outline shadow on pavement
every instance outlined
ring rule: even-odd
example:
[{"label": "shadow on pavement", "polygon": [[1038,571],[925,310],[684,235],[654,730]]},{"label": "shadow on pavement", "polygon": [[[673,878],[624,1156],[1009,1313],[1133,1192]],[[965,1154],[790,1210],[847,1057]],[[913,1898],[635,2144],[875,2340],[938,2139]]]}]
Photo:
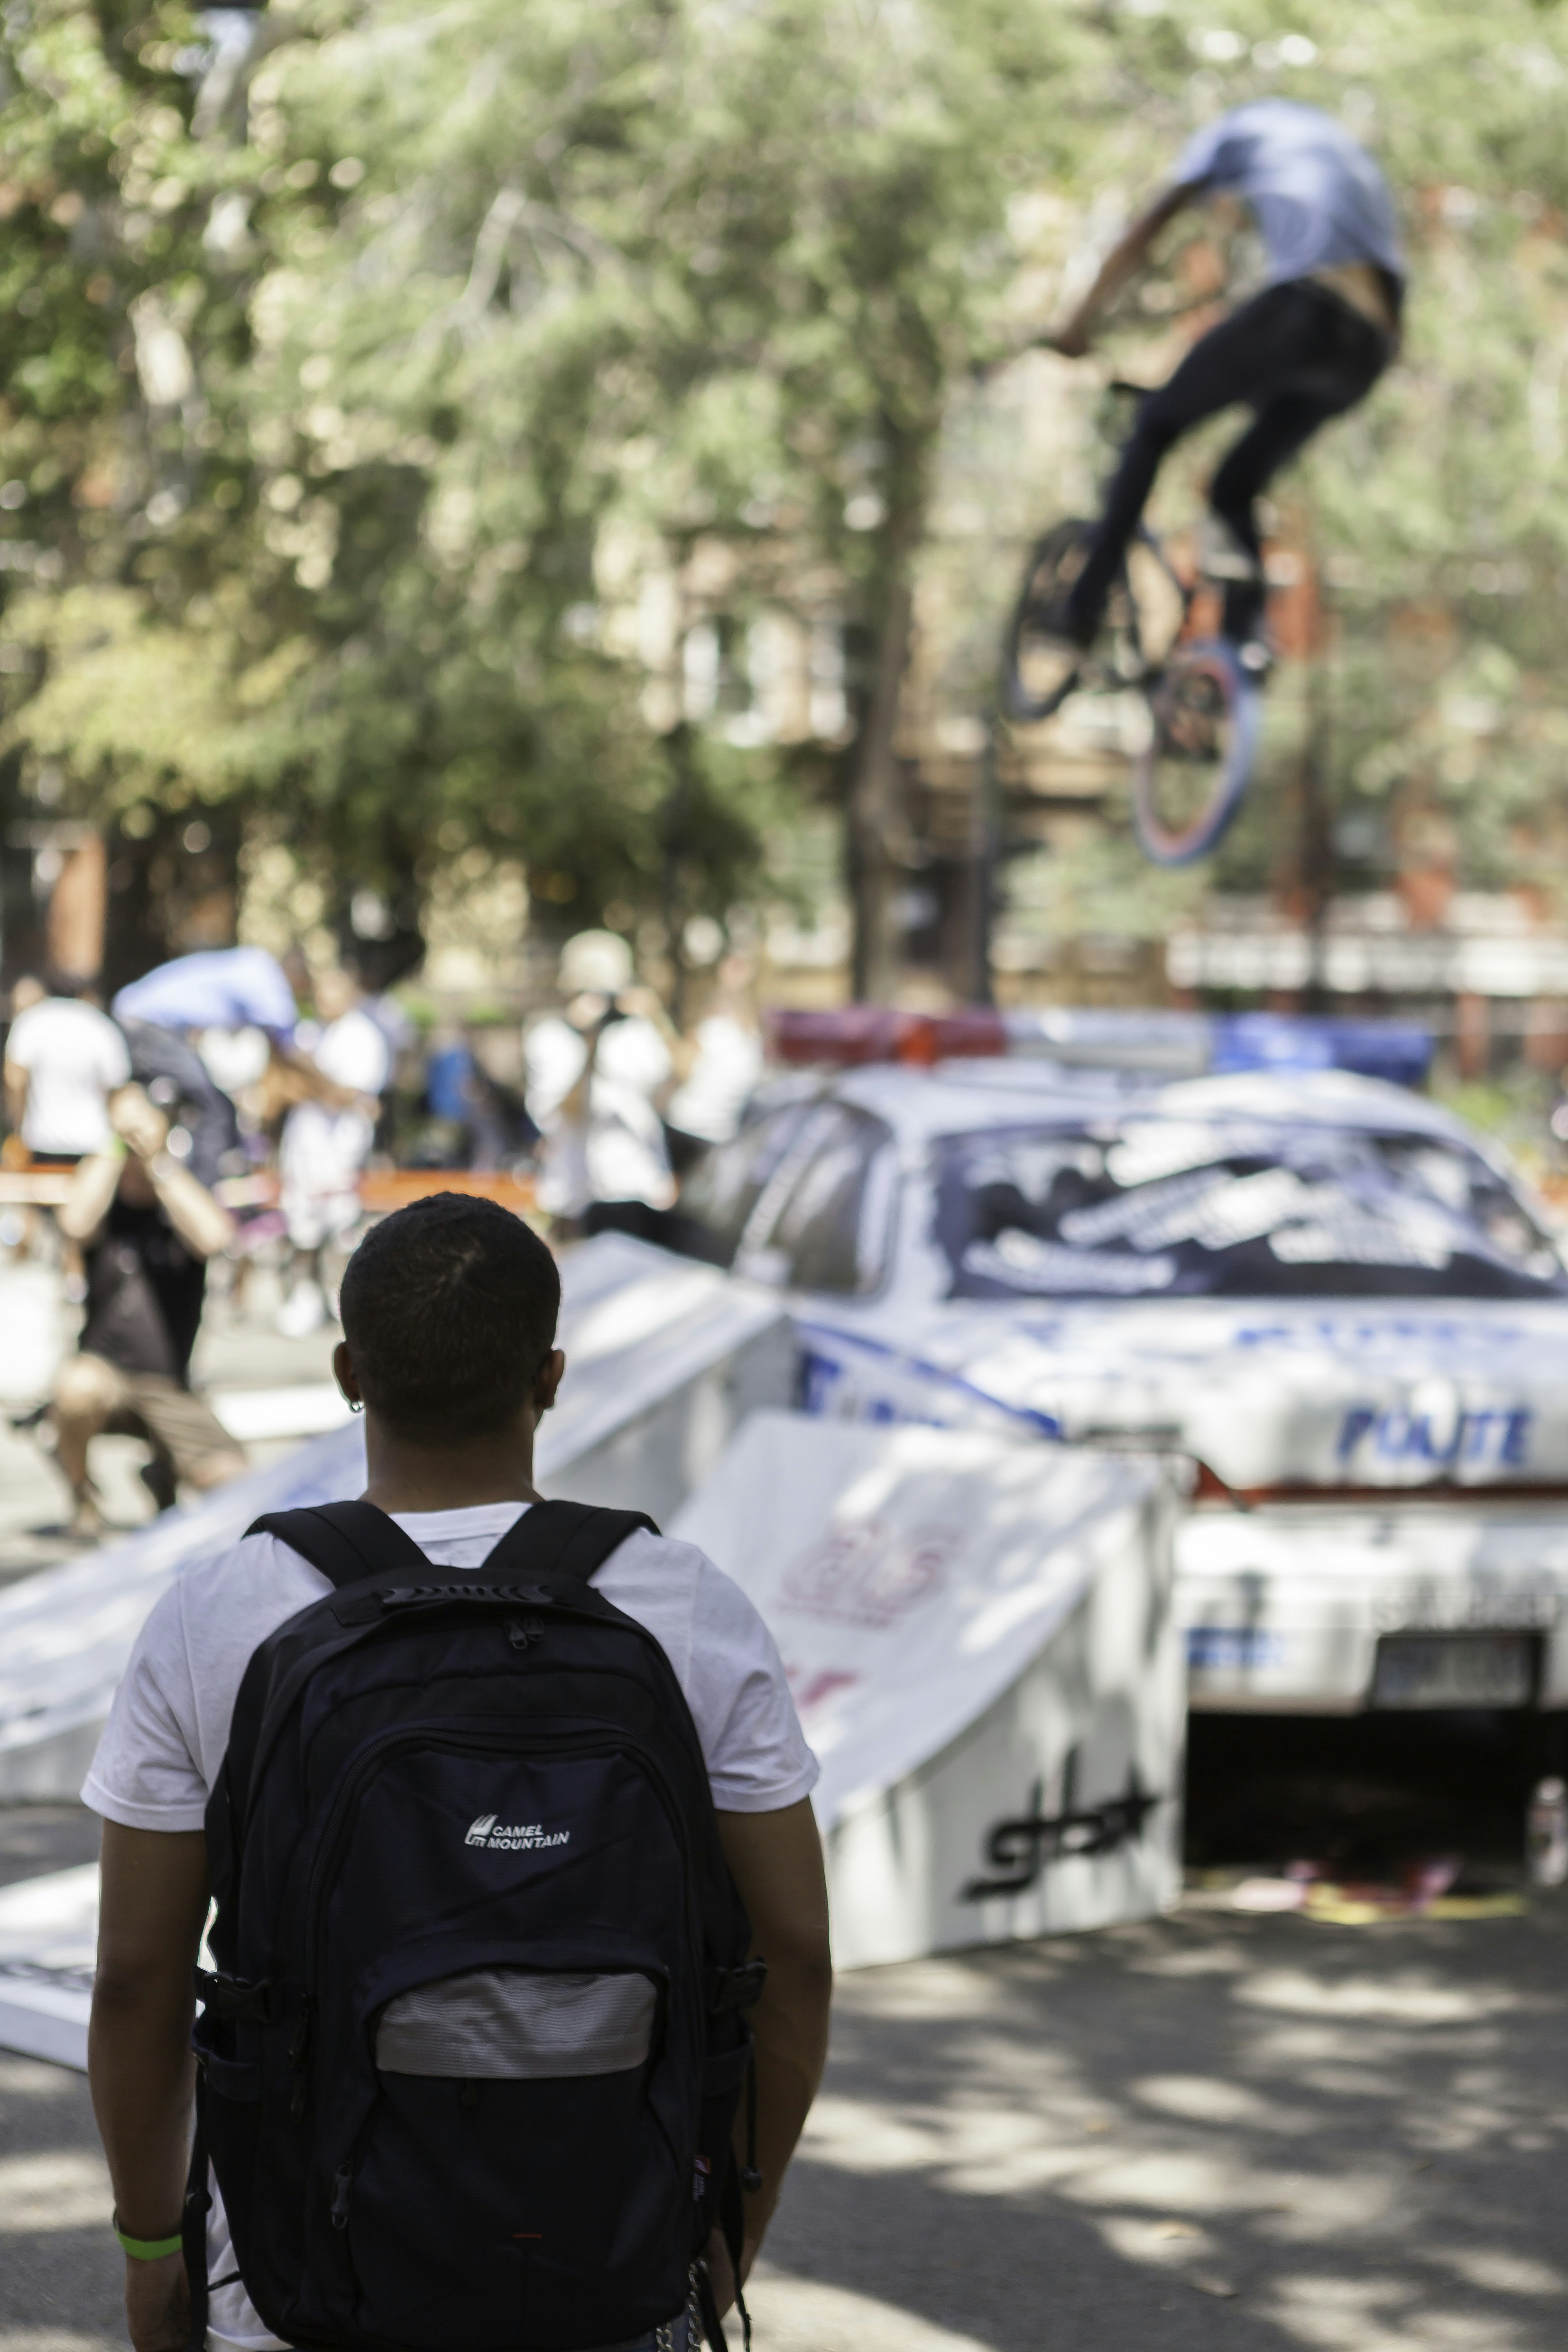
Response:
[{"label": "shadow on pavement", "polygon": [[[795,2342],[792,2310],[809,2281],[840,2291],[840,2322],[812,2330],[816,2352],[934,2352],[956,2340],[1016,2352],[1234,2347],[1240,2352],[1329,2346],[1349,2352],[1556,2352],[1568,2321],[1561,2210],[1565,2074],[1561,1961],[1568,1900],[1538,1897],[1529,1916],[1450,1925],[1404,1923],[1361,1931],[1202,1911],[1150,1926],[841,1979],[831,2074],[768,2251],[783,2278],[758,2281],[759,2352]],[[871,2298],[871,2325],[850,2324],[856,2297]]]}]

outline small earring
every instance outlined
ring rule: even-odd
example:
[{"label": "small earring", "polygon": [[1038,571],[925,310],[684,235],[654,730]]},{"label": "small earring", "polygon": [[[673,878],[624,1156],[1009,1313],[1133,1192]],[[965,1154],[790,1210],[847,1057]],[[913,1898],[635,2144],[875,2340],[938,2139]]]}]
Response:
[{"label": "small earring", "polygon": [[349,1400],[349,1408],[352,1414],[358,1414],[363,1411],[363,1403],[362,1399]]}]

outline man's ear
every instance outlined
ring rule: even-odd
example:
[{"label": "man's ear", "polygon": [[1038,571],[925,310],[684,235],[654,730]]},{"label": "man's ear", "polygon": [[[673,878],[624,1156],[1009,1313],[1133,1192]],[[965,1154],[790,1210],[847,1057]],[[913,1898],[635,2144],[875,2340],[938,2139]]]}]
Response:
[{"label": "man's ear", "polygon": [[552,1407],[566,1368],[566,1358],[561,1349],[555,1348],[546,1360],[535,1381],[531,1400],[537,1412],[542,1415]]},{"label": "man's ear", "polygon": [[342,1394],[352,1406],[363,1406],[363,1395],[346,1339],[338,1343],[332,1351],[331,1363],[334,1378]]}]

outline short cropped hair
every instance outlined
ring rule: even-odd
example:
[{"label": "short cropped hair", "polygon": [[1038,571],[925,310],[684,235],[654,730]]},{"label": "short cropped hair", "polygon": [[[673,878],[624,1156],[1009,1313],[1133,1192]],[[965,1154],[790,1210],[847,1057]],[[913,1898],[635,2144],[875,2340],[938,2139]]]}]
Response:
[{"label": "short cropped hair", "polygon": [[560,1302],[559,1271],[548,1247],[521,1220],[492,1201],[442,1192],[409,1204],[374,1225],[348,1262],[340,1297],[343,1330],[366,1404],[394,1433],[434,1444],[496,1433],[514,1418],[552,1349]]}]

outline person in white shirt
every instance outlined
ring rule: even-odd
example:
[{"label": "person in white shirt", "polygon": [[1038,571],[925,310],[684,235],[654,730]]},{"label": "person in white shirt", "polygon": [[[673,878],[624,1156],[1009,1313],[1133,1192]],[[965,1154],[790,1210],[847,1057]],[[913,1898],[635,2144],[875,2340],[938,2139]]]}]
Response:
[{"label": "person in white shirt", "polygon": [[[105,1821],[100,1940],[89,2068],[122,2232],[153,2246],[174,2233],[190,2142],[192,1970],[208,1906],[205,1807],[223,1763],[236,1695],[253,1649],[277,1626],[330,1590],[327,1580],[276,1538],[258,1535],[189,1570],[154,1607],[135,1646],[82,1794]],[[552,1258],[521,1220],[485,1200],[437,1193],[373,1227],[346,1270],[335,1371],[346,1397],[364,1410],[369,1500],[389,1513],[437,1564],[459,1570],[479,1566],[501,1534],[538,1498],[531,1471],[535,1427],[552,1403],[566,1364],[552,1344],[560,1286]],[[598,1591],[656,1634],[689,1702],[708,1769],[722,1843],[769,1974],[752,2017],[757,2055],[759,2192],[746,2196],[743,2275],[762,2240],[821,2073],[830,1988],[826,1885],[809,1792],[816,1779],[773,1641],[746,1596],[695,1548],[638,1531],[612,1554],[595,1579]],[[182,2255],[127,2256],[125,2299],[136,2352],[178,2352],[188,2299]],[[266,2352],[276,2346],[237,2279],[212,2294],[207,2344],[217,2352]],[[220,2282],[236,2267],[226,2222],[216,2201],[208,2234],[208,2275]],[[709,2251],[717,2284],[729,2283],[719,2241]]]},{"label": "person in white shirt", "polygon": [[38,982],[18,981],[13,996],[14,1016],[5,1047],[4,1079],[8,1119],[34,1157],[74,1161],[105,1149],[112,1139],[107,1107],[110,1095],[131,1081],[132,1068],[125,1039],[112,1020],[68,982],[58,982],[54,993],[46,995]]},{"label": "person in white shirt", "polygon": [[385,1033],[362,1003],[358,986],[350,975],[336,968],[320,974],[315,986],[317,1023],[301,1025],[297,1038],[317,1073],[329,1083],[331,1097],[300,1101],[289,1113],[280,1138],[281,1208],[293,1256],[291,1285],[279,1317],[279,1328],[290,1337],[301,1337],[326,1320],[329,1311],[323,1258],[327,1246],[351,1232],[362,1214],[357,1185],[374,1139],[376,1108],[391,1076],[392,1058]]},{"label": "person in white shirt", "polygon": [[706,1145],[727,1142],[738,1132],[747,1103],[762,1077],[764,1060],[763,1040],[747,992],[753,973],[747,958],[731,954],[719,965],[717,992],[710,1009],[697,1025],[693,1038],[695,1049],[689,1073],[667,1105],[667,1126],[685,1141],[689,1160]]},{"label": "person in white shirt", "polygon": [[525,1043],[527,1108],[542,1133],[539,1206],[571,1229],[595,1202],[642,1202],[659,1210],[672,1205],[676,1192],[658,1103],[675,1071],[669,1046],[650,992],[635,988],[632,957],[625,940],[610,931],[588,931],[570,939],[561,955],[560,985],[568,1001],[565,1013],[548,1014],[531,1026]]}]

